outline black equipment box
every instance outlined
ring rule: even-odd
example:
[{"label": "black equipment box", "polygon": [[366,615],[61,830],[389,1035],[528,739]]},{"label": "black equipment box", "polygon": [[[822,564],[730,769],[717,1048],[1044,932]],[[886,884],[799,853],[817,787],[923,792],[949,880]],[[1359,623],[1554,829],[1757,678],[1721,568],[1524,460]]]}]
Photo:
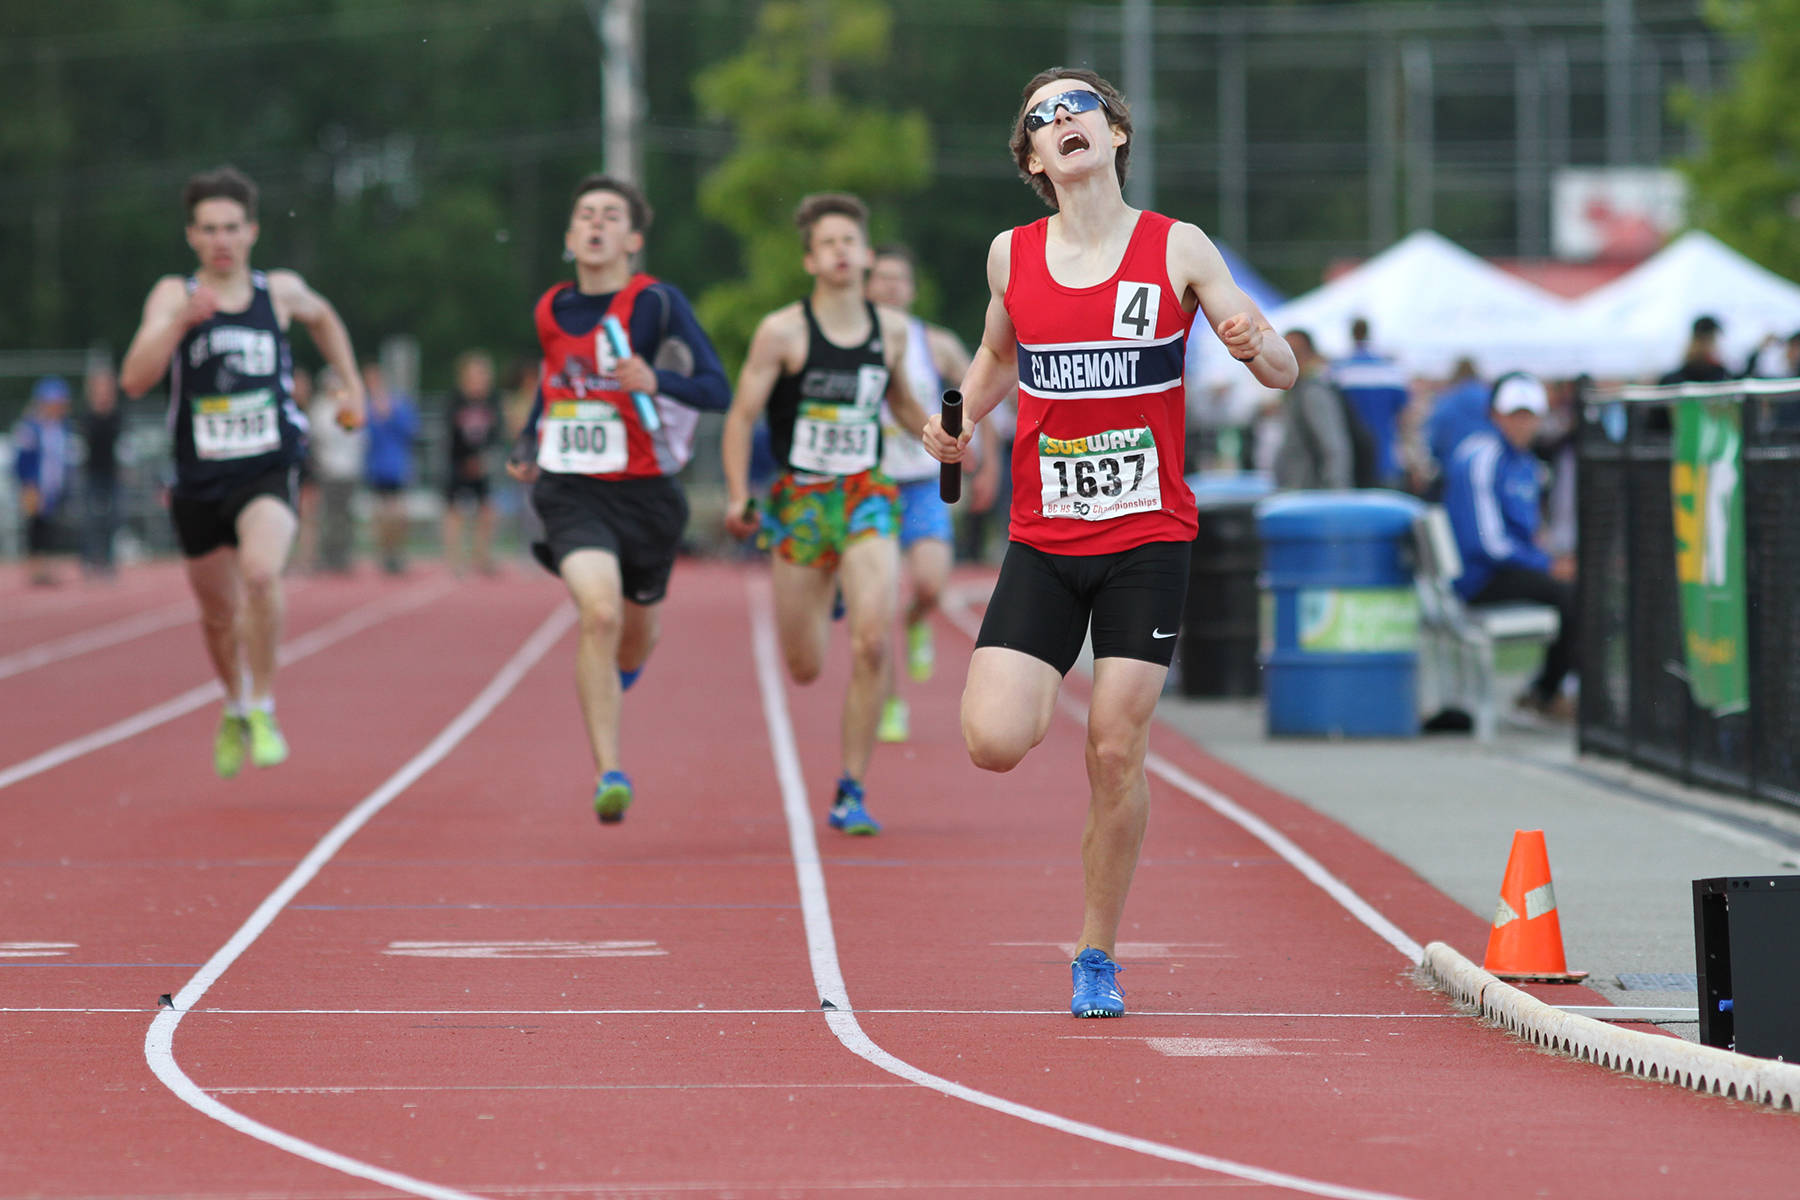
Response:
[{"label": "black equipment box", "polygon": [[1800,875],[1710,878],[1693,881],[1700,1042],[1765,1058],[1800,1061]]}]

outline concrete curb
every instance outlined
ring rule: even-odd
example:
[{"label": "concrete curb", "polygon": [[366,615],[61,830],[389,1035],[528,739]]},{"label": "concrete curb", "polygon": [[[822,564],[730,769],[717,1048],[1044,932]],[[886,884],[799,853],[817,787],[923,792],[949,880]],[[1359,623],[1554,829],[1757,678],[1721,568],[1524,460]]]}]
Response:
[{"label": "concrete curb", "polygon": [[1619,1028],[1601,1021],[1559,1010],[1502,981],[1439,941],[1426,946],[1420,966],[1428,980],[1460,1003],[1541,1047],[1631,1074],[1713,1094],[1754,1101],[1789,1110],[1800,1109],[1800,1064],[1758,1058],[1674,1038]]}]

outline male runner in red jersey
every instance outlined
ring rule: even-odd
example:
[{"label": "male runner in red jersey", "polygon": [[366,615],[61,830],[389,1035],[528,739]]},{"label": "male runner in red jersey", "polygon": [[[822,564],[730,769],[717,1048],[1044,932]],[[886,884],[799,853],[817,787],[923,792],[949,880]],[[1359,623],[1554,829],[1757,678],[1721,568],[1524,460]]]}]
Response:
[{"label": "male runner in red jersey", "polygon": [[1128,108],[1117,90],[1090,70],[1056,68],[1029,82],[1010,142],[1019,171],[1056,214],[994,238],[987,261],[990,301],[981,345],[963,382],[966,428],[959,439],[947,437],[936,414],[925,422],[925,445],[940,461],[961,461],[973,428],[1016,388],[1019,401],[1009,548],[972,657],[961,710],[965,739],[975,765],[1004,773],[1047,734],[1061,678],[1075,662],[1091,627],[1095,667],[1085,748],[1091,803],[1083,842],[1084,916],[1074,964],[1071,1010],[1078,1017],[1122,1016],[1125,1008],[1112,954],[1147,822],[1146,741],[1181,619],[1197,506],[1181,474],[1184,441],[1183,338],[1196,304],[1233,355],[1266,387],[1288,388],[1298,375],[1291,351],[1234,281],[1216,248],[1197,227],[1128,206],[1123,195],[1132,130]]},{"label": "male runner in red jersey", "polygon": [[[657,606],[664,599],[689,511],[685,494],[674,476],[689,459],[700,410],[723,410],[729,402],[729,383],[710,341],[678,289],[633,269],[653,215],[641,190],[626,180],[595,174],[577,184],[565,238],[566,256],[575,264],[576,280],[556,284],[539,299],[533,314],[543,354],[537,398],[507,469],[516,480],[533,483],[532,502],[545,527],[545,540],[531,547],[537,560],[563,580],[579,612],[576,687],[598,777],[593,803],[600,822],[619,823],[633,799],[632,783],[622,769],[619,731],[622,696],[641,672],[659,633]],[[607,327],[610,319],[626,344],[614,345]]]}]

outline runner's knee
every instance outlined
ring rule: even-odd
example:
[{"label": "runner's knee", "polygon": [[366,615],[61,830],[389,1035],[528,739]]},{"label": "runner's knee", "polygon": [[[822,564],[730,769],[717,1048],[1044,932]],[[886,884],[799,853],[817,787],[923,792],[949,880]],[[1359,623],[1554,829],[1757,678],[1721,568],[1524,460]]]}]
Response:
[{"label": "runner's knee", "polygon": [[622,616],[619,603],[605,599],[584,599],[578,605],[578,615],[581,634],[586,637],[596,637],[611,641],[618,637],[622,626]]},{"label": "runner's knee", "polygon": [[964,739],[972,764],[984,770],[1005,773],[1017,766],[1040,739],[1033,738],[1030,731],[1011,723],[996,723],[984,720],[965,709],[962,722]]}]

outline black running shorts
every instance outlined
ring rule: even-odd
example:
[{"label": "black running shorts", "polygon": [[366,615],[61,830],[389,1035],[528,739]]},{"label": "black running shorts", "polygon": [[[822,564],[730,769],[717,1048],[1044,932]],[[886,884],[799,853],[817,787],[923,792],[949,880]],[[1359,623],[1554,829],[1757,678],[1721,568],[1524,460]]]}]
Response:
[{"label": "black running shorts", "polygon": [[1065,675],[1078,659],[1091,624],[1094,657],[1125,657],[1169,666],[1182,615],[1189,572],[1190,546],[1187,542],[1153,542],[1118,553],[1085,556],[1049,554],[1016,541],[1010,542],[976,644],[1017,650],[1047,662]]},{"label": "black running shorts", "polygon": [[298,470],[291,465],[269,470],[230,487],[219,498],[203,499],[172,495],[170,502],[170,514],[184,558],[192,559],[201,557],[222,546],[236,547],[238,543],[236,524],[238,517],[251,502],[263,496],[273,497],[294,512]]},{"label": "black running shorts", "polygon": [[651,606],[664,598],[690,510],[679,483],[667,477],[602,481],[591,477],[542,472],[532,489],[532,502],[545,528],[545,539],[531,546],[535,558],[554,574],[559,573],[562,559],[575,550],[598,549],[613,554],[619,561],[624,597],[632,603]]}]

